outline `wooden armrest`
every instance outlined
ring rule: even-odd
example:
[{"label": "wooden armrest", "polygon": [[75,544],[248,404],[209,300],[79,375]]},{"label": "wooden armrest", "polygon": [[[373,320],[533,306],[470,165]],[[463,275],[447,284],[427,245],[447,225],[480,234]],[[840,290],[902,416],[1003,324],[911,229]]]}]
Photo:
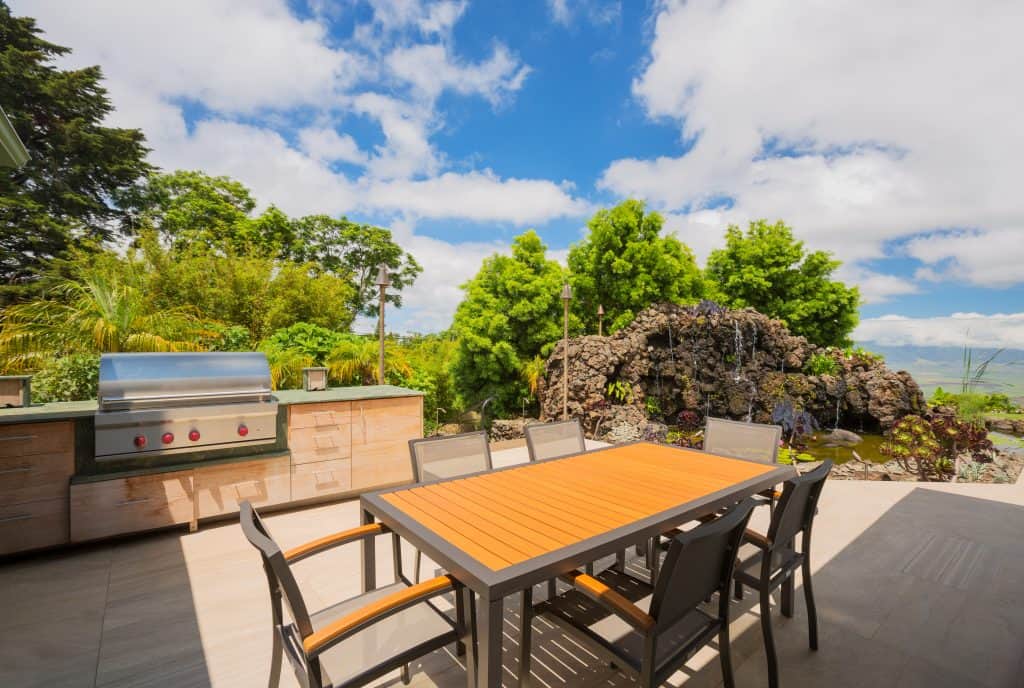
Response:
[{"label": "wooden armrest", "polygon": [[330,624],[304,638],[303,645],[307,653],[313,655],[323,651],[365,625],[381,620],[391,614],[447,591],[454,589],[455,580],[446,574],[390,594],[336,620]]},{"label": "wooden armrest", "polygon": [[600,581],[586,574],[579,574],[573,577],[572,583],[576,589],[607,608],[636,629],[642,632],[647,633],[655,627],[656,623],[655,619],[631,602],[624,596]]},{"label": "wooden armrest", "polygon": [[744,535],[744,540],[765,551],[769,550],[772,546],[772,542],[767,538],[761,534],[749,529],[746,529]]},{"label": "wooden armrest", "polygon": [[301,560],[331,548],[357,540],[389,532],[381,523],[372,523],[348,530],[332,534],[309,542],[284,552],[284,559],[290,564]]}]

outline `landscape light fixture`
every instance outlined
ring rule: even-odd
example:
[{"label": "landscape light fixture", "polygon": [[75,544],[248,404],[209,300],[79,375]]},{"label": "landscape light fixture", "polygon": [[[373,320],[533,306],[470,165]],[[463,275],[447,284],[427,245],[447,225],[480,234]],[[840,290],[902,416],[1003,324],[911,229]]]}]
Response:
[{"label": "landscape light fixture", "polygon": [[605,313],[603,305],[599,305],[597,309],[598,323],[598,335],[603,337],[603,318]]},{"label": "landscape light fixture", "polygon": [[378,267],[377,277],[375,283],[379,289],[379,345],[378,368],[378,384],[384,384],[385,377],[385,311],[386,291],[387,287],[391,285],[387,264],[381,263]]},{"label": "landscape light fixture", "polygon": [[568,326],[569,304],[572,298],[572,292],[571,287],[567,281],[563,286],[561,297],[563,304],[563,393],[563,420],[568,420]]}]

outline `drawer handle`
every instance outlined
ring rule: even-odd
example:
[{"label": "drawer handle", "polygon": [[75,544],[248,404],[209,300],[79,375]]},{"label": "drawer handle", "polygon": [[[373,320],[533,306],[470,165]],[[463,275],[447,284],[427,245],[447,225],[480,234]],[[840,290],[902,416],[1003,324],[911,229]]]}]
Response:
[{"label": "drawer handle", "polygon": [[324,482],[338,482],[334,476],[334,471],[327,471],[325,472],[318,472],[314,473],[314,478],[317,484],[320,484]]},{"label": "drawer handle", "polygon": [[32,440],[37,439],[38,435],[19,435],[15,436],[0,437],[0,442],[11,441],[21,441]]},{"label": "drawer handle", "polygon": [[334,448],[337,446],[332,435],[315,435],[313,439],[317,449]]},{"label": "drawer handle", "polygon": [[[333,411],[313,412],[314,424],[317,426],[321,426],[336,425],[336,420]],[[326,422],[321,422],[321,418],[326,418]]]},{"label": "drawer handle", "polygon": [[260,487],[260,481],[256,480],[251,481],[239,483],[235,483],[234,488],[237,496],[241,496],[241,488],[246,487],[253,488],[258,491]]},{"label": "drawer handle", "polygon": [[151,498],[147,498],[143,497],[134,499],[124,500],[117,503],[116,506],[120,507],[143,503],[151,501]]},{"label": "drawer handle", "polygon": [[29,520],[34,517],[30,514],[18,514],[16,515],[0,518],[0,523],[14,522],[15,521]]},{"label": "drawer handle", "polygon": [[22,466],[20,467],[10,468],[8,469],[0,470],[0,475],[14,474],[19,473],[27,473],[32,471],[32,466]]}]

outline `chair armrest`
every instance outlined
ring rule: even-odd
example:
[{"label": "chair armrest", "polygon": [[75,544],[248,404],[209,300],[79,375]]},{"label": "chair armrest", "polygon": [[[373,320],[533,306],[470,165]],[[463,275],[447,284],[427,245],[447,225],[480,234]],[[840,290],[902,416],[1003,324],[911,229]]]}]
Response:
[{"label": "chair armrest", "polygon": [[284,557],[287,563],[292,564],[331,548],[351,542],[389,532],[387,528],[379,523],[373,523],[325,536],[296,547],[284,552]]},{"label": "chair armrest", "polygon": [[303,639],[303,645],[306,652],[311,655],[319,654],[350,635],[366,626],[380,621],[397,612],[438,595],[454,589],[456,581],[446,574],[414,585],[381,598],[347,615],[316,631]]},{"label": "chair armrest", "polygon": [[597,579],[585,574],[579,574],[574,576],[572,581],[574,588],[607,608],[640,632],[647,633],[655,627],[656,623],[655,619],[631,602],[624,596]]},{"label": "chair armrest", "polygon": [[744,541],[754,545],[765,552],[772,548],[772,542],[763,535],[755,531],[746,528],[744,535]]}]

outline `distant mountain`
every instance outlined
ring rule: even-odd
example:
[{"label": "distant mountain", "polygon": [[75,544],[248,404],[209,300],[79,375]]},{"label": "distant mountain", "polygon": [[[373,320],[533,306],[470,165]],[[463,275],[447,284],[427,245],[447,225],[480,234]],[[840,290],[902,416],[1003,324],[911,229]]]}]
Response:
[{"label": "distant mountain", "polygon": [[[963,349],[958,347],[890,346],[869,342],[858,342],[859,346],[884,356],[887,364],[890,368],[909,371],[929,396],[936,387],[941,386],[948,391],[959,391],[962,381]],[[1024,349],[1008,349],[1001,352],[989,366],[983,384],[979,385],[978,391],[1002,392],[1012,397],[1024,398]],[[999,350],[988,348],[975,348],[972,352],[973,366],[977,365]]]}]

